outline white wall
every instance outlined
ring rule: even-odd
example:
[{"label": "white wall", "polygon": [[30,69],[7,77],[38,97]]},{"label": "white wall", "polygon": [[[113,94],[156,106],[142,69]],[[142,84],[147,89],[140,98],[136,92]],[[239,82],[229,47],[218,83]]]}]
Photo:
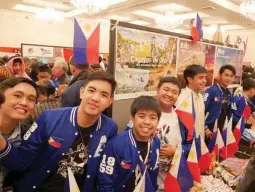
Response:
[{"label": "white wall", "polygon": [[[69,20],[62,22],[50,23],[46,21],[37,20],[31,17],[27,18],[24,16],[9,15],[5,14],[0,14],[0,21],[1,25],[0,30],[0,47],[20,47],[21,43],[34,44],[49,45],[56,46],[73,47],[73,32],[74,34],[73,25],[73,21]],[[100,48],[99,53],[109,53],[109,25],[104,23],[101,24],[100,41]]]}]

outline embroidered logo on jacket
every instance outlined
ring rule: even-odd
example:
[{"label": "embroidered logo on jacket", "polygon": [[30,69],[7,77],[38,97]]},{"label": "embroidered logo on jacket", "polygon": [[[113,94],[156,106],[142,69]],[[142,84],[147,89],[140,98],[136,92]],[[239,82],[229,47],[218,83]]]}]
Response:
[{"label": "embroidered logo on jacket", "polygon": [[127,163],[124,159],[121,163],[121,167],[125,169],[130,169],[131,168],[131,164]]}]

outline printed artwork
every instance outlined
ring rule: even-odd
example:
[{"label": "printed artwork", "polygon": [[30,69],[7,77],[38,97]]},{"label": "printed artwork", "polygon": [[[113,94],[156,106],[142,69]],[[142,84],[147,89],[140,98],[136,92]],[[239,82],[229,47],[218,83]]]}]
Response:
[{"label": "printed artwork", "polygon": [[117,60],[115,70],[115,78],[118,84],[118,86],[115,95],[115,100],[134,98],[143,95],[155,95],[158,83],[161,78],[165,76],[176,76],[176,62],[177,42],[177,38],[172,37],[170,36],[147,32],[143,31],[117,27]]},{"label": "printed artwork", "polygon": [[207,85],[205,86],[211,86],[213,83],[214,64],[215,62],[215,51],[216,47],[217,46],[198,42],[200,43],[195,44],[188,40],[180,40],[179,45],[179,50],[177,59],[178,63],[177,66],[178,74],[177,72],[177,77],[180,81],[183,89],[186,85],[183,75],[184,70],[189,66],[193,64],[201,65],[206,68],[207,72],[207,78],[206,76],[207,81]]},{"label": "printed artwork", "polygon": [[243,51],[238,49],[227,48],[221,47],[217,47],[216,56],[216,60],[214,78],[214,83],[217,83],[218,81],[218,73],[220,68],[224,65],[225,65],[229,64],[234,66],[236,70],[236,76],[234,81],[233,84],[240,84],[241,78],[242,69]]}]

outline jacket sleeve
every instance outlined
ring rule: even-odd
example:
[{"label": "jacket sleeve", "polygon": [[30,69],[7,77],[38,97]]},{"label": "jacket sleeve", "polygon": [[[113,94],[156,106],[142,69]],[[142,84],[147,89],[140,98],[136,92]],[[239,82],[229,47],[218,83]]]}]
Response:
[{"label": "jacket sleeve", "polygon": [[16,170],[21,172],[27,169],[33,161],[35,157],[39,154],[41,150],[44,146],[48,139],[45,133],[45,128],[46,126],[45,121],[46,121],[45,117],[45,113],[43,113],[38,119],[30,128],[26,133],[20,146],[16,146],[8,142],[4,150],[0,151],[0,154],[1,164],[12,170]]},{"label": "jacket sleeve", "polygon": [[240,97],[236,96],[234,96],[233,98],[232,96],[231,107],[231,111],[233,115],[233,127],[237,125],[238,122],[242,115],[243,107],[244,106],[241,106],[242,99],[241,101]]},{"label": "jacket sleeve", "polygon": [[120,164],[119,156],[118,155],[115,148],[116,147],[114,144],[114,140],[108,142],[104,151],[104,154],[101,161],[99,169],[97,187],[97,191],[100,192],[113,192],[115,188],[117,179],[118,177],[118,171]]},{"label": "jacket sleeve", "polygon": [[205,92],[204,96],[203,99],[204,97],[205,111],[205,128],[208,128],[209,123],[207,119],[211,119],[209,118],[208,118],[211,114],[210,115],[209,108],[212,101],[213,103],[214,95],[214,91],[210,88],[208,88]]}]

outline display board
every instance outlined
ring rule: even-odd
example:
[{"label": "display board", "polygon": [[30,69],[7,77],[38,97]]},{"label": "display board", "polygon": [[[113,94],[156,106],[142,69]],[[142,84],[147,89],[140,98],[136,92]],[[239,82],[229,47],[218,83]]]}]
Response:
[{"label": "display board", "polygon": [[23,44],[21,45],[22,55],[24,57],[35,58],[39,61],[43,62],[44,63],[54,63],[54,59],[57,57],[63,57],[68,62],[70,58],[73,54],[73,52],[72,48],[64,47],[53,46],[37,45]]},{"label": "display board", "polygon": [[218,81],[218,73],[221,66],[229,64],[235,67],[236,71],[236,74],[235,79],[233,84],[236,85],[240,85],[242,71],[242,67],[243,51],[238,49],[229,48],[223,47],[219,47],[218,45],[216,53],[216,60],[214,78],[214,83],[217,83]]},{"label": "display board", "polygon": [[182,88],[186,87],[186,85],[185,81],[183,77],[183,73],[184,71],[189,65],[196,64],[200,65],[206,68],[207,72],[207,78],[206,76],[207,81],[207,85],[205,86],[211,86],[213,83],[213,78],[215,59],[215,54],[216,46],[214,45],[203,43],[198,43],[194,44],[192,41],[180,39],[178,48],[177,61],[177,67],[178,73],[177,77],[180,81],[182,85]]},{"label": "display board", "polygon": [[0,57],[6,56],[6,55],[10,57],[13,56],[15,56],[17,54],[21,54],[21,48],[14,47],[16,48],[12,47],[0,47]]},{"label": "display board", "polygon": [[130,28],[117,27],[117,47],[115,71],[115,78],[118,84],[118,86],[115,95],[115,100],[124,99],[135,98],[141,95],[155,95],[158,83],[161,78],[165,76],[176,76],[176,60],[177,42],[177,38],[165,35],[148,32],[140,30],[128,29]]}]

